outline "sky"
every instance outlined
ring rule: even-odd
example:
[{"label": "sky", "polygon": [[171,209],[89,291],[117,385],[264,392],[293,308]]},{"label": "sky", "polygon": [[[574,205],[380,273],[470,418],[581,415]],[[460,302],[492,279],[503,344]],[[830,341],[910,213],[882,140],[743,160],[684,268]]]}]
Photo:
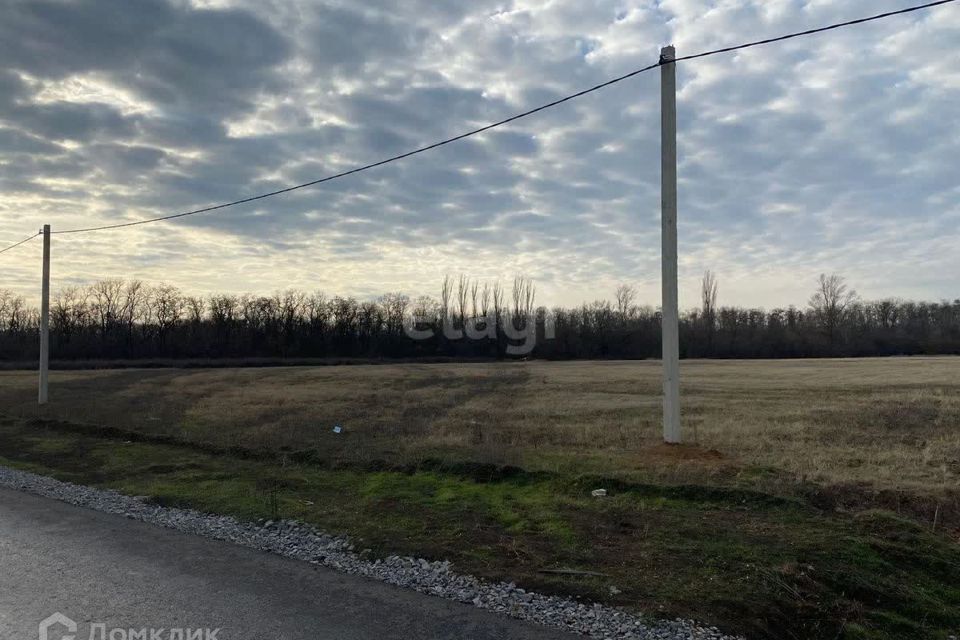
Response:
[{"label": "sky", "polygon": [[[517,0],[336,2],[323,0],[9,0],[0,4],[0,246],[15,243],[48,222],[55,231],[168,215],[306,182],[415,148],[512,115],[657,61],[661,46],[674,43],[680,56],[910,6],[920,0]],[[368,298],[387,292],[438,295],[444,273],[505,282],[520,273],[535,280],[540,305],[570,305],[613,296],[618,283],[635,285],[641,302],[656,306],[660,301],[659,70],[655,70],[474,138],[341,180],[213,213],[117,230],[52,237],[52,288],[115,277],[173,284],[187,293],[279,291],[292,288]],[[960,296],[960,7],[959,3],[843,30],[678,64],[680,306],[695,306],[704,269],[718,274],[720,303],[766,307],[806,304],[819,273],[840,273],[865,298],[955,299]],[[41,242],[34,241],[0,255],[0,287],[38,300]]]}]

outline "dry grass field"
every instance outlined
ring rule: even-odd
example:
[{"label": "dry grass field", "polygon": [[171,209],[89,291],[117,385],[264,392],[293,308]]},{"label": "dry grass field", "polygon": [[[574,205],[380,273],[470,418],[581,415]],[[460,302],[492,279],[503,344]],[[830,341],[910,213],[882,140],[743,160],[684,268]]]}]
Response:
[{"label": "dry grass field", "polygon": [[[571,468],[612,473],[657,469],[667,474],[679,464],[683,475],[724,463],[774,468],[817,482],[862,484],[877,488],[939,492],[960,482],[960,357],[754,361],[685,361],[682,368],[683,420],[686,439],[711,455],[695,456],[695,465],[683,465],[686,456],[668,453],[660,445],[660,371],[658,362],[538,362],[491,364],[418,364],[254,369],[58,371],[52,373],[50,406],[37,413],[34,372],[0,372],[0,412],[21,417],[45,417],[171,435],[188,440],[256,449],[316,450],[321,457],[406,463],[432,457],[516,465],[531,469]],[[344,428],[339,436],[331,432],[337,423]]]},{"label": "dry grass field", "polygon": [[[667,615],[691,616],[755,638],[946,639],[960,628],[960,358],[933,357],[858,360],[690,361],[682,362],[683,424],[689,444],[668,448],[660,440],[659,362],[550,362],[366,365],[237,369],[129,369],[52,372],[50,405],[37,409],[34,372],[0,372],[0,463],[175,504],[252,519],[294,517],[352,536],[376,554],[405,553],[453,560],[458,568],[479,575]],[[545,575],[543,567],[582,567],[603,577]],[[608,488],[611,497],[599,501],[589,496],[594,487]]]}]

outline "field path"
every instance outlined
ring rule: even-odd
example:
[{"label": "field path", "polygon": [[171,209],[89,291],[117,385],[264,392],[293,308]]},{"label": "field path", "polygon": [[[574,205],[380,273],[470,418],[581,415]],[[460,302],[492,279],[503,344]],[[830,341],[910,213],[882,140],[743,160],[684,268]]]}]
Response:
[{"label": "field path", "polygon": [[[104,623],[110,629],[175,628],[220,628],[218,640],[306,639],[319,640],[386,639],[494,639],[543,640],[575,637],[502,617],[479,609],[222,542],[189,535],[15,491],[0,488],[0,638],[37,638],[38,622],[57,611],[78,622],[77,638],[89,639],[91,623]],[[57,626],[50,636],[55,639],[66,629]]]}]

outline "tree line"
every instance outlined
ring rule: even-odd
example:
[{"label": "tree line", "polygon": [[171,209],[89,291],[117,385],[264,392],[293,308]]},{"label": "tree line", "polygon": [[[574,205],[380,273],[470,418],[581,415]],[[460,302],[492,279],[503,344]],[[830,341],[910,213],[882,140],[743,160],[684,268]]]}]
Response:
[{"label": "tree line", "polygon": [[[618,286],[613,300],[601,300],[569,308],[537,306],[534,282],[522,276],[505,285],[460,276],[444,278],[438,297],[390,293],[371,300],[291,290],[267,296],[221,294],[202,297],[187,295],[167,283],[151,286],[139,281],[105,280],[81,287],[65,287],[51,296],[51,356],[58,360],[177,358],[417,358],[421,357],[492,358],[524,356],[554,359],[593,358],[651,358],[660,356],[660,310],[638,302],[634,286]],[[700,306],[680,314],[681,357],[757,358],[939,354],[960,354],[960,301],[918,302],[895,299],[863,301],[839,275],[821,275],[807,304],[769,310],[718,305],[718,278],[708,271],[702,281]],[[31,361],[38,355],[39,312],[19,296],[0,288],[0,361]]]}]

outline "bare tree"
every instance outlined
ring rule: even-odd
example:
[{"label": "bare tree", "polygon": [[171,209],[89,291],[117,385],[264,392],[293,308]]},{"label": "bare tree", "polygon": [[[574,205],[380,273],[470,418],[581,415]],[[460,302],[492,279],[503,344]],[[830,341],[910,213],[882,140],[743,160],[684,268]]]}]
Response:
[{"label": "bare tree", "polygon": [[485,319],[487,318],[490,311],[491,295],[491,290],[488,283],[484,282],[480,300],[480,315]]},{"label": "bare tree", "polygon": [[132,280],[124,285],[122,295],[119,313],[119,320],[128,334],[132,334],[136,322],[143,322],[147,320],[150,314],[149,301],[150,292],[143,282],[138,280]]},{"label": "bare tree", "polygon": [[280,307],[281,319],[284,332],[289,335],[293,335],[305,318],[307,303],[307,297],[305,293],[297,290],[287,290],[282,296],[280,303]]},{"label": "bare tree", "polygon": [[494,283],[492,290],[492,297],[493,313],[496,327],[502,326],[502,317],[505,310],[505,292],[499,280]]},{"label": "bare tree", "polygon": [[818,281],[817,288],[809,301],[809,305],[820,326],[828,336],[830,343],[834,343],[837,330],[843,321],[851,304],[857,300],[857,293],[848,287],[843,277],[837,274],[820,274]]},{"label": "bare tree", "polygon": [[402,333],[404,322],[410,302],[409,297],[401,293],[391,293],[381,296],[379,302],[385,314],[385,325],[388,333],[392,335],[398,335]]},{"label": "bare tree", "polygon": [[210,304],[211,319],[215,326],[230,327],[238,318],[240,305],[240,301],[236,296],[225,294],[211,297]]},{"label": "bare tree", "polygon": [[7,289],[0,289],[0,330],[2,330],[6,324],[6,319],[14,296],[13,292]]},{"label": "bare tree", "polygon": [[441,306],[436,300],[429,296],[419,296],[412,302],[412,316],[417,325],[434,327],[441,326],[443,322]]},{"label": "bare tree", "polygon": [[531,279],[519,275],[514,278],[512,291],[513,307],[513,319],[515,326],[519,326],[522,318],[529,318],[533,311],[535,296],[535,287]]},{"label": "bare tree", "polygon": [[379,332],[384,323],[382,311],[380,306],[374,302],[361,302],[358,307],[357,318],[357,330],[363,348],[369,348],[371,339]]},{"label": "bare tree", "polygon": [[330,313],[328,301],[326,295],[322,292],[317,291],[309,296],[306,303],[306,313],[311,332],[322,335],[326,330],[329,321]]},{"label": "bare tree", "polygon": [[99,325],[102,332],[107,332],[114,324],[118,322],[121,315],[122,303],[121,299],[124,286],[123,280],[101,280],[90,286],[89,293],[91,304],[91,310]]},{"label": "bare tree", "polygon": [[55,294],[51,307],[51,324],[54,331],[66,335],[70,334],[84,327],[88,321],[89,311],[87,303],[87,294],[81,287],[69,286],[62,289]]},{"label": "bare tree", "polygon": [[898,314],[900,303],[894,300],[887,299],[878,301],[873,303],[873,311],[879,325],[884,329],[889,329],[896,325],[898,318]]},{"label": "bare tree", "polygon": [[195,326],[201,324],[205,317],[206,303],[203,297],[195,296],[190,296],[185,299],[186,311],[190,323]]},{"label": "bare tree", "polygon": [[528,318],[532,318],[534,312],[535,306],[536,287],[531,279],[526,279],[526,286],[524,292],[524,315]]},{"label": "bare tree", "polygon": [[335,333],[342,339],[346,339],[356,335],[358,319],[360,310],[358,302],[352,298],[345,298],[337,296],[330,302],[331,314],[333,318],[334,328]]},{"label": "bare tree", "polygon": [[158,335],[163,342],[167,333],[181,321],[186,304],[185,299],[180,290],[170,285],[162,284],[152,288],[149,295],[151,321],[156,327]]},{"label": "bare tree", "polygon": [[621,284],[617,287],[616,294],[617,311],[621,321],[625,321],[631,313],[637,294],[634,286],[627,284]]},{"label": "bare tree", "polygon": [[444,278],[442,285],[440,302],[442,315],[441,320],[445,325],[449,317],[450,304],[453,287],[453,282],[450,276],[446,275]]},{"label": "bare tree", "polygon": [[458,277],[457,288],[457,304],[459,327],[464,328],[467,315],[467,305],[469,293],[469,278],[463,274]]},{"label": "bare tree", "polygon": [[479,316],[478,296],[479,290],[479,283],[475,278],[470,286],[471,308],[471,317],[476,320]]},{"label": "bare tree", "polygon": [[716,324],[716,320],[718,289],[718,281],[715,274],[709,270],[706,270],[703,276],[701,284],[702,318],[709,335],[712,334]]},{"label": "bare tree", "polygon": [[8,290],[0,290],[0,330],[6,330],[15,332],[26,328],[29,321],[30,311],[27,307],[25,299],[21,296],[15,294]]}]

